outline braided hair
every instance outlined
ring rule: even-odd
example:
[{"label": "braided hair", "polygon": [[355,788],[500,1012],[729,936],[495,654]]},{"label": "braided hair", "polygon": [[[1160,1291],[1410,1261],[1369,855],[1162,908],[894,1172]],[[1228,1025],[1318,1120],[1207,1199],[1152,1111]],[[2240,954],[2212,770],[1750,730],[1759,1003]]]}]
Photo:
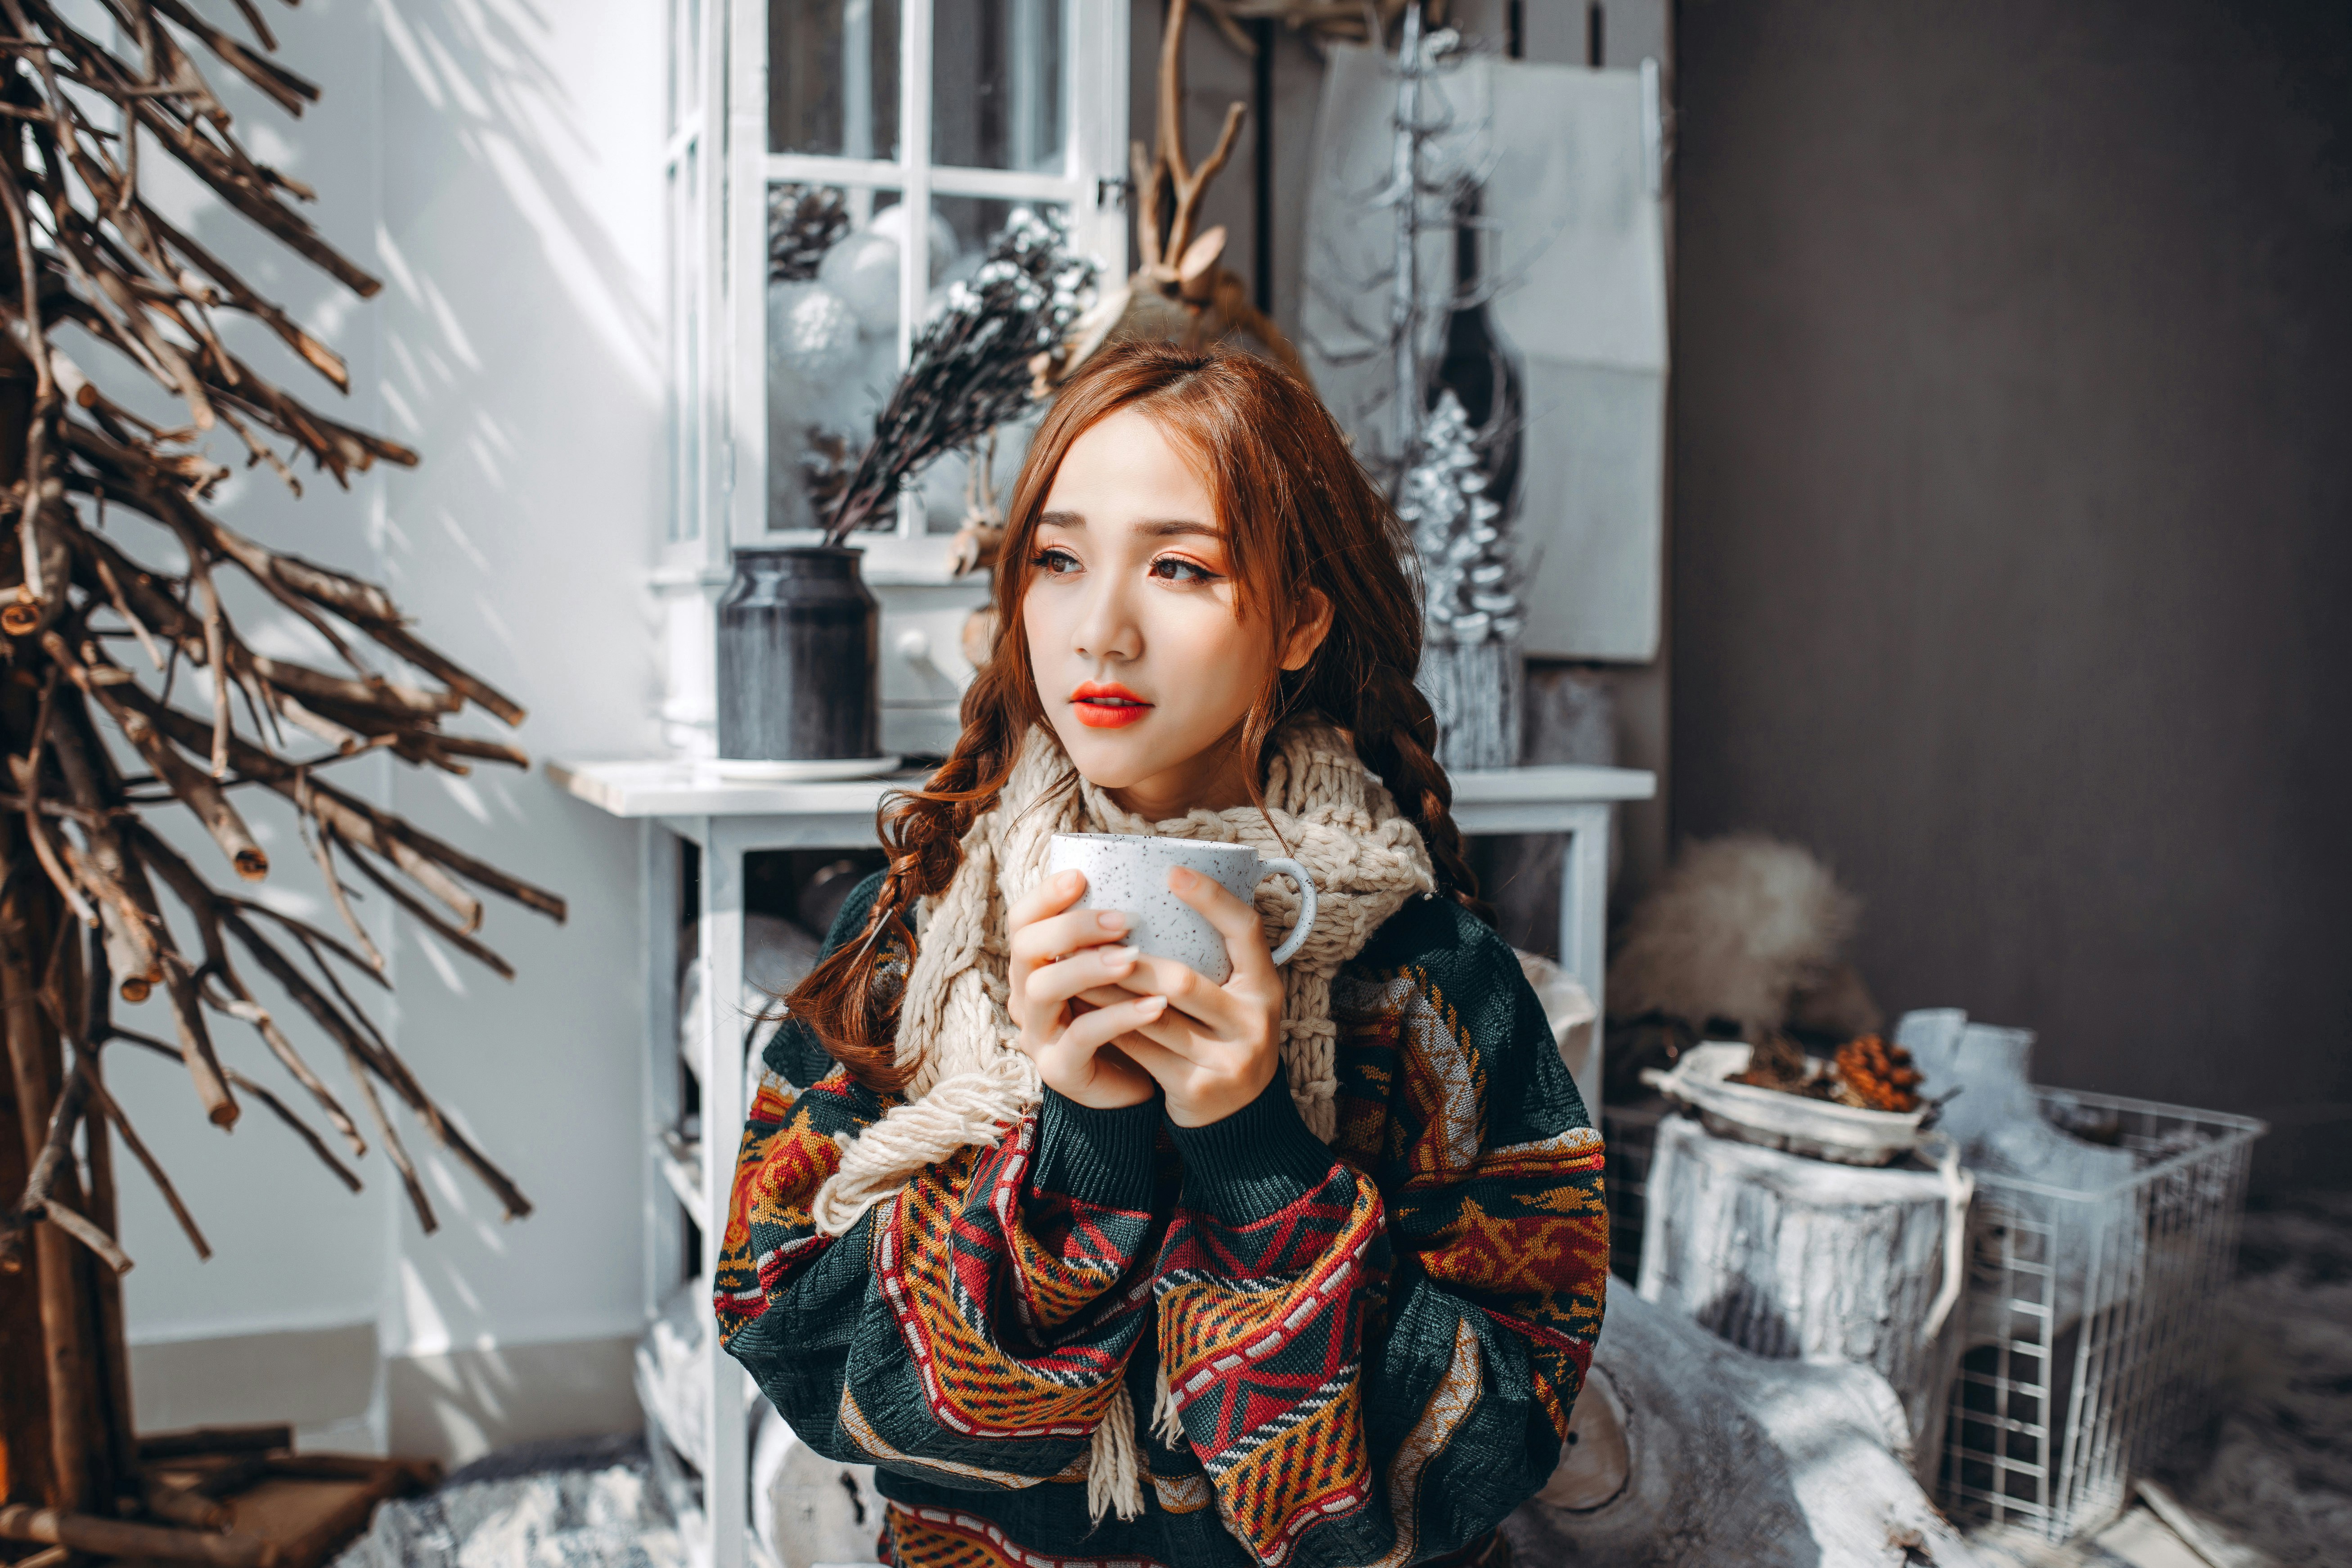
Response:
[{"label": "braided hair", "polygon": [[1349,735],[1358,755],[1423,837],[1442,890],[1483,918],[1486,915],[1451,810],[1451,783],[1435,760],[1436,720],[1415,684],[1423,626],[1409,536],[1319,398],[1283,370],[1234,350],[1132,342],[1099,350],[1063,388],[1035,435],[1013,493],[994,586],[996,644],[963,697],[958,743],[924,787],[887,797],[877,825],[889,863],[862,939],[833,952],[785,998],[790,1010],[860,1082],[879,1091],[902,1088],[917,1064],[897,1051],[896,1017],[915,942],[908,919],[919,900],[943,893],[963,861],[962,839],[997,800],[1033,725],[1051,732],[1036,688],[1022,616],[1034,531],[1063,457],[1079,436],[1108,416],[1133,407],[1200,465],[1234,560],[1236,614],[1269,617],[1274,647],[1285,647],[1312,589],[1330,603],[1331,626],[1310,659],[1295,672],[1270,668],[1240,736],[1253,800],[1260,804],[1265,744],[1287,719],[1315,713]]}]

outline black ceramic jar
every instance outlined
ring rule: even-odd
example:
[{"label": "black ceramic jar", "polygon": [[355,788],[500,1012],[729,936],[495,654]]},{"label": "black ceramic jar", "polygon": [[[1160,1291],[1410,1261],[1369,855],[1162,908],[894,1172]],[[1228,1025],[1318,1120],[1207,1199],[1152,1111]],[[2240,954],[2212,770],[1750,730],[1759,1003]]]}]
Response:
[{"label": "black ceramic jar", "polygon": [[861,552],[845,548],[740,548],[734,552],[734,575],[719,605],[717,661],[719,756],[724,760],[791,762],[878,757],[878,604],[860,578]]}]

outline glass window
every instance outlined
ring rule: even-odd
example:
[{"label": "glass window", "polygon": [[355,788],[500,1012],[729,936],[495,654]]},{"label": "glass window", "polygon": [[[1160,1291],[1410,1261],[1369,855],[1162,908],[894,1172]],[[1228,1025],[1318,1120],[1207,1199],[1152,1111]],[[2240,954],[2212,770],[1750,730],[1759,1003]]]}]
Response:
[{"label": "glass window", "polygon": [[1065,166],[1063,83],[1066,70],[1063,0],[933,0],[931,162],[947,166],[1059,174]]},{"label": "glass window", "polygon": [[769,144],[770,152],[888,161],[898,158],[900,30],[900,0],[768,0]]},{"label": "glass window", "polygon": [[[846,475],[898,373],[898,342],[906,209],[898,193],[779,182],[770,186],[768,205],[767,385],[770,464],[766,526],[770,531],[816,528]],[[935,246],[934,270],[945,265]]]},{"label": "glass window", "polygon": [[[762,0],[729,10],[736,60],[766,62],[767,144],[727,152],[728,245],[747,287],[730,286],[705,309],[726,318],[700,361],[728,377],[696,458],[717,476],[709,488],[713,552],[759,534],[816,529],[869,438],[923,317],[982,265],[989,243],[1018,208],[1059,211],[1076,226],[1078,249],[1105,256],[1114,276],[1123,268],[1126,217],[1101,192],[1125,162],[1126,0]],[[938,464],[899,510],[901,533],[951,531],[985,498],[967,487],[967,464],[957,456]],[[760,451],[746,461],[726,411],[754,396],[765,405],[751,425]],[[1006,485],[1027,437],[1009,432],[999,443],[995,487]],[[680,8],[714,0],[670,0]]]}]

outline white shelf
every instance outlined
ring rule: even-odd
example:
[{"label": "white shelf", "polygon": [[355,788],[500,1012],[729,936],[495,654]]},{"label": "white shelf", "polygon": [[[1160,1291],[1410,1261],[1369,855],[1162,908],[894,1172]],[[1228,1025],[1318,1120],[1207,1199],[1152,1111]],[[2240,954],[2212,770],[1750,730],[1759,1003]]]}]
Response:
[{"label": "white shelf", "polygon": [[662,1174],[677,1200],[699,1226],[707,1223],[699,1145],[687,1142],[673,1131],[665,1131],[659,1134],[656,1156]]},{"label": "white shelf", "polygon": [[[550,779],[572,795],[623,818],[775,816],[873,816],[887,790],[917,786],[929,775],[918,769],[873,779],[816,784],[753,783],[727,779],[691,761],[624,759],[605,761],[550,761],[545,767]],[[1454,816],[1465,832],[1522,831],[1516,826],[1489,826],[1484,818],[1516,808],[1646,800],[1655,795],[1655,775],[1645,771],[1596,766],[1542,766],[1454,774]]]}]

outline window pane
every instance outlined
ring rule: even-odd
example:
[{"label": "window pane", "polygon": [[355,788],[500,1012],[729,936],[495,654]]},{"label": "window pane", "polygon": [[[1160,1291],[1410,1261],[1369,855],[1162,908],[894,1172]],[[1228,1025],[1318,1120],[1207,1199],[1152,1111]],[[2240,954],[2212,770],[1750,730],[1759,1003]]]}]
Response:
[{"label": "window pane", "polygon": [[1064,163],[1065,0],[934,0],[932,162],[949,166],[1060,173]]},{"label": "window pane", "polygon": [[[769,189],[768,370],[768,529],[772,531],[821,527],[824,513],[871,433],[873,418],[897,380],[900,254],[905,219],[898,193],[778,184]],[[934,270],[943,264],[935,241]]]},{"label": "window pane", "polygon": [[898,157],[899,0],[769,0],[770,151],[891,161]]}]

